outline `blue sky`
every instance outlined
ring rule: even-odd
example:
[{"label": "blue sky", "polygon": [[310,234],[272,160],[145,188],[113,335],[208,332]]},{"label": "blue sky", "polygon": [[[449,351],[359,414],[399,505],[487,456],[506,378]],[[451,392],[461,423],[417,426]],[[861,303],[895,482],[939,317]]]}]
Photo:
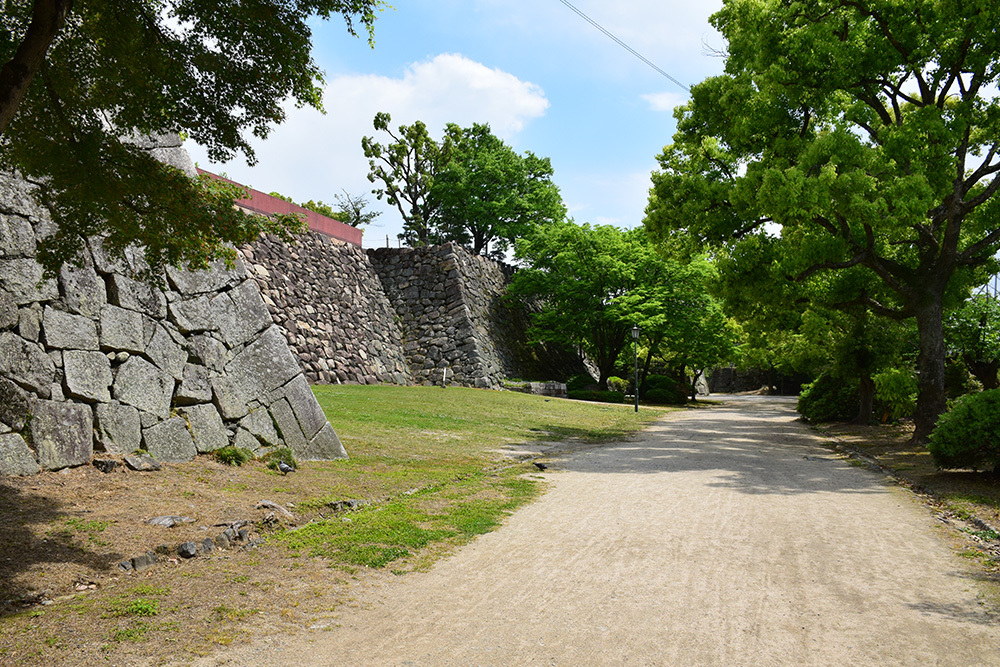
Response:
[{"label": "blue sky", "polygon": [[[254,141],[259,163],[251,168],[240,158],[224,164],[210,163],[201,147],[189,143],[187,147],[199,165],[260,190],[281,192],[297,201],[320,200],[330,203],[341,190],[368,197],[371,209],[385,211],[365,232],[365,247],[394,244],[403,224],[395,209],[371,196],[367,162],[360,145],[362,136],[379,136],[371,125],[376,111],[390,112],[393,127],[422,119],[438,139],[446,123],[486,123],[515,150],[550,158],[565,203],[575,221],[631,227],[641,224],[655,158],[674,133],[673,107],[686,99],[686,92],[620,47],[557,0],[394,0],[395,8],[381,12],[376,24],[374,50],[362,39],[351,39],[339,20],[314,24],[314,57],[326,74],[325,116],[314,110],[289,108],[288,119],[265,141]],[[574,5],[680,82],[690,85],[722,72],[723,60],[709,51],[725,45],[707,18],[721,7],[721,0],[686,2],[646,0],[575,0]]]}]

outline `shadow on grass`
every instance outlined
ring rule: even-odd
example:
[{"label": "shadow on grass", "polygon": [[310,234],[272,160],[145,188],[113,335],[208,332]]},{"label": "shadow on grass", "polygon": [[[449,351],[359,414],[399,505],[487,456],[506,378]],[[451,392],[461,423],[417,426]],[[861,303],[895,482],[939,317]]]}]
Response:
[{"label": "shadow on grass", "polygon": [[[21,603],[37,601],[39,595],[46,591],[27,588],[20,580],[20,576],[35,567],[47,564],[72,563],[88,569],[107,570],[124,557],[117,553],[95,551],[75,543],[70,532],[58,530],[61,519],[69,520],[73,516],[63,510],[60,502],[40,495],[28,494],[0,481],[0,618],[22,611]],[[54,530],[42,534],[31,527],[50,524]]]}]

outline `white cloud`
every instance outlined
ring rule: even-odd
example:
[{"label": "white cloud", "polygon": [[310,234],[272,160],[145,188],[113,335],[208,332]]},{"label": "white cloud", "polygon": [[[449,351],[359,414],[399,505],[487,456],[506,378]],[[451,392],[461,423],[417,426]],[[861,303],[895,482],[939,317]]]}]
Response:
[{"label": "white cloud", "polygon": [[685,95],[669,92],[663,92],[659,93],[642,95],[642,99],[648,102],[652,110],[659,111],[672,112],[675,107],[685,103],[689,98]]},{"label": "white cloud", "polygon": [[444,54],[408,66],[400,78],[376,75],[342,75],[328,80],[324,98],[325,116],[310,108],[297,109],[289,103],[286,121],[274,130],[266,142],[254,141],[258,164],[251,169],[240,159],[224,165],[210,165],[202,147],[187,145],[194,159],[205,169],[227,172],[229,177],[263,191],[277,191],[297,201],[320,200],[330,203],[342,189],[367,196],[373,209],[385,212],[366,233],[365,246],[384,242],[387,233],[393,245],[402,225],[397,211],[371,197],[372,184],[367,180],[369,166],[361,148],[362,136],[378,136],[371,124],[376,113],[384,110],[392,116],[392,127],[420,120],[426,123],[434,136],[440,136],[446,123],[453,122],[465,127],[477,122],[489,124],[496,135],[509,141],[533,118],[543,116],[550,105],[540,87],[501,70],[491,68],[458,54]]}]

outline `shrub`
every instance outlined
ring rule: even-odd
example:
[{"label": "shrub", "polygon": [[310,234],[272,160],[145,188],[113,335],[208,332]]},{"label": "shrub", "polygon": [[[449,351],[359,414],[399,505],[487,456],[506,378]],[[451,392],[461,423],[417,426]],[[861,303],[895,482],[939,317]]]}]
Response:
[{"label": "shrub", "polygon": [[647,390],[668,389],[677,389],[677,381],[671,376],[652,374],[647,377],[645,383]]},{"label": "shrub", "polygon": [[597,385],[596,381],[588,374],[584,373],[570,377],[567,381],[567,391],[581,391]]},{"label": "shrub", "polygon": [[860,394],[857,382],[846,381],[841,378],[837,378],[827,373],[823,373],[812,383],[804,385],[799,397],[796,409],[806,420],[813,422],[846,421],[857,416],[860,402]]},{"label": "shrub", "polygon": [[975,394],[969,394],[957,400],[952,410],[941,415],[929,439],[928,448],[937,466],[948,469],[965,468],[976,470],[1000,470],[1000,389],[994,389]]},{"label": "shrub", "polygon": [[265,455],[262,460],[266,462],[269,469],[273,470],[277,470],[279,461],[283,461],[287,464],[296,469],[298,468],[297,462],[291,449],[287,447],[280,447]]},{"label": "shrub", "polygon": [[628,389],[629,385],[629,381],[616,376],[608,377],[607,383],[610,390],[623,393],[624,394]]},{"label": "shrub", "polygon": [[568,397],[575,400],[592,401],[612,403],[624,403],[624,395],[622,392],[612,391],[588,390],[581,390],[579,391],[568,391]]},{"label": "shrub", "polygon": [[233,466],[240,466],[244,463],[253,459],[255,455],[249,450],[244,448],[240,448],[230,445],[215,451],[214,455],[217,460],[225,464]]},{"label": "shrub", "polygon": [[654,404],[671,404],[676,405],[686,403],[687,399],[686,394],[678,390],[676,386],[668,388],[648,389],[645,395],[645,401]]},{"label": "shrub", "polygon": [[877,399],[886,407],[891,419],[897,419],[912,415],[916,407],[917,387],[917,381],[915,375],[908,369],[888,369],[879,373],[873,377]]}]

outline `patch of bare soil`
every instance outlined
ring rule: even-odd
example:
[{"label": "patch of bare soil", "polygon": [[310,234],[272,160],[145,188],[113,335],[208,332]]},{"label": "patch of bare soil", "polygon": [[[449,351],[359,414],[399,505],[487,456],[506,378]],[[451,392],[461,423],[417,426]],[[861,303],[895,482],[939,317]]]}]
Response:
[{"label": "patch of bare soil", "polygon": [[925,501],[934,507],[936,517],[942,522],[958,529],[966,537],[955,545],[966,558],[977,561],[989,578],[1000,583],[1000,478],[991,473],[966,470],[943,470],[937,467],[926,447],[909,443],[913,428],[912,423],[905,422],[897,424],[872,425],[826,424],[817,430],[833,437],[835,443],[849,454],[859,456],[862,461],[871,462],[905,486],[924,496]]},{"label": "patch of bare soil", "polygon": [[[283,476],[256,461],[233,468],[201,456],[193,463],[168,465],[158,472],[115,471],[106,475],[89,466],[26,478],[0,478],[0,665],[44,664],[75,665],[161,664],[206,655],[251,636],[296,632],[351,600],[351,583],[361,577],[391,576],[369,572],[347,573],[329,568],[320,559],[291,557],[283,547],[267,544],[265,537],[279,526],[306,522],[311,515],[297,511],[296,500],[315,497],[336,464],[307,464],[302,470]],[[235,521],[249,521],[249,539],[190,559],[178,557],[177,544],[213,537]],[[159,547],[165,552],[156,564],[142,573],[121,571],[118,563]],[[169,528],[147,524],[148,519],[165,515],[183,516],[194,520]],[[289,509],[296,518],[257,505],[265,499]]]}]

